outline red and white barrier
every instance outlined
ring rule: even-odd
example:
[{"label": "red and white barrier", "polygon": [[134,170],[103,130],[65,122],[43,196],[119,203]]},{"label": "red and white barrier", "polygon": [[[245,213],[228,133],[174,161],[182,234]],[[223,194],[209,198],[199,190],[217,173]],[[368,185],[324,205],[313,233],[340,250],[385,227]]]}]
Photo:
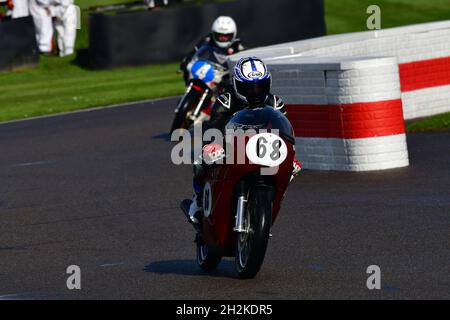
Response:
[{"label": "red and white barrier", "polygon": [[282,96],[287,106],[288,116],[295,130],[297,154],[304,167],[310,169],[360,171],[385,169],[408,166],[408,158],[397,63],[395,58],[368,58],[364,59],[346,58],[289,58],[269,61],[269,66],[273,74],[273,85],[276,92]]},{"label": "red and white barrier", "polygon": [[231,58],[231,64],[242,56],[256,55],[266,61],[273,75],[273,92],[281,96],[285,102],[296,133],[297,155],[307,169],[364,171],[403,167],[409,165],[405,132],[404,119],[411,119],[450,111],[450,21],[444,21],[382,30],[328,36],[245,51]]},{"label": "red and white barrier", "polygon": [[380,30],[327,36],[255,49],[246,51],[236,56],[245,55],[255,55],[263,59],[286,56],[321,57],[372,57],[389,56],[396,57],[399,65],[400,79],[405,120],[433,115],[450,111],[450,20]]}]

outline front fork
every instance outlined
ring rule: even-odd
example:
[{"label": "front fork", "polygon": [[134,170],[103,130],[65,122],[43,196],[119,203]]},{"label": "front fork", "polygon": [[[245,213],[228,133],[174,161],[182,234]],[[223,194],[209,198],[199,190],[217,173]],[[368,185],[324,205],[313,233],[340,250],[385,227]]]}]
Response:
[{"label": "front fork", "polygon": [[[244,233],[248,233],[249,229],[244,225],[244,217],[246,212],[248,199],[249,189],[249,184],[245,181],[241,181],[237,186],[236,195],[237,193],[237,200],[235,220],[235,226],[232,230],[240,234]],[[269,237],[272,237],[272,234],[270,232]]]},{"label": "front fork", "polygon": [[209,89],[206,89],[203,94],[194,111],[190,116],[191,120],[195,120],[198,116],[202,106],[205,100],[209,93]]},{"label": "front fork", "polygon": [[178,113],[179,110],[181,106],[180,104],[189,93],[192,89],[193,83],[191,82],[185,92],[181,99],[179,100],[176,108],[174,112],[177,113]]},{"label": "front fork", "polygon": [[241,181],[237,186],[237,202],[235,220],[235,226],[232,230],[239,233],[245,233],[248,231],[245,229],[244,222],[244,217],[246,210],[246,206],[248,199],[247,200],[248,194],[248,187],[246,182],[245,181]]}]

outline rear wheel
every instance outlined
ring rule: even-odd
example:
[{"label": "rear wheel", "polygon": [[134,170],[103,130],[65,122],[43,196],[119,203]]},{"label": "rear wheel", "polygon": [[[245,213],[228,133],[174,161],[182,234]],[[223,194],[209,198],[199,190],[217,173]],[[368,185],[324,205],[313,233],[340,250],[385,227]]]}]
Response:
[{"label": "rear wheel", "polygon": [[201,269],[205,271],[211,271],[217,268],[217,267],[221,261],[222,257],[219,253],[215,250],[209,247],[200,239],[197,239],[197,262]]},{"label": "rear wheel", "polygon": [[239,233],[237,238],[235,264],[238,275],[242,279],[254,278],[259,271],[264,259],[267,247],[270,232],[272,216],[272,207],[271,194],[267,188],[261,187],[257,187],[250,190],[246,211],[244,215],[244,228],[247,232]]}]

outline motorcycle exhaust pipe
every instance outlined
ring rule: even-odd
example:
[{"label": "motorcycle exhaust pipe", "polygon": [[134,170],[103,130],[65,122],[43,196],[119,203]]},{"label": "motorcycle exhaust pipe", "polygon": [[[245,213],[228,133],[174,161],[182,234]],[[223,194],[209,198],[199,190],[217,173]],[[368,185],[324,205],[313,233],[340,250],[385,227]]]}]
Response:
[{"label": "motorcycle exhaust pipe", "polygon": [[244,227],[244,216],[246,208],[246,204],[247,200],[245,196],[241,196],[238,198],[237,205],[237,211],[236,216],[234,231],[240,233],[246,233],[247,231]]}]

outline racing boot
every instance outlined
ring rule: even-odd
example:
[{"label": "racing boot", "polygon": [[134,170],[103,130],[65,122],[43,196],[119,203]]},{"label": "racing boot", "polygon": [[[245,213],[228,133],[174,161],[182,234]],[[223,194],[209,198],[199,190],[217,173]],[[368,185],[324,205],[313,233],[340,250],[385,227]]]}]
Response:
[{"label": "racing boot", "polygon": [[203,210],[201,202],[201,195],[196,193],[195,192],[189,210],[189,222],[197,226],[199,225],[202,219],[203,215]]}]

